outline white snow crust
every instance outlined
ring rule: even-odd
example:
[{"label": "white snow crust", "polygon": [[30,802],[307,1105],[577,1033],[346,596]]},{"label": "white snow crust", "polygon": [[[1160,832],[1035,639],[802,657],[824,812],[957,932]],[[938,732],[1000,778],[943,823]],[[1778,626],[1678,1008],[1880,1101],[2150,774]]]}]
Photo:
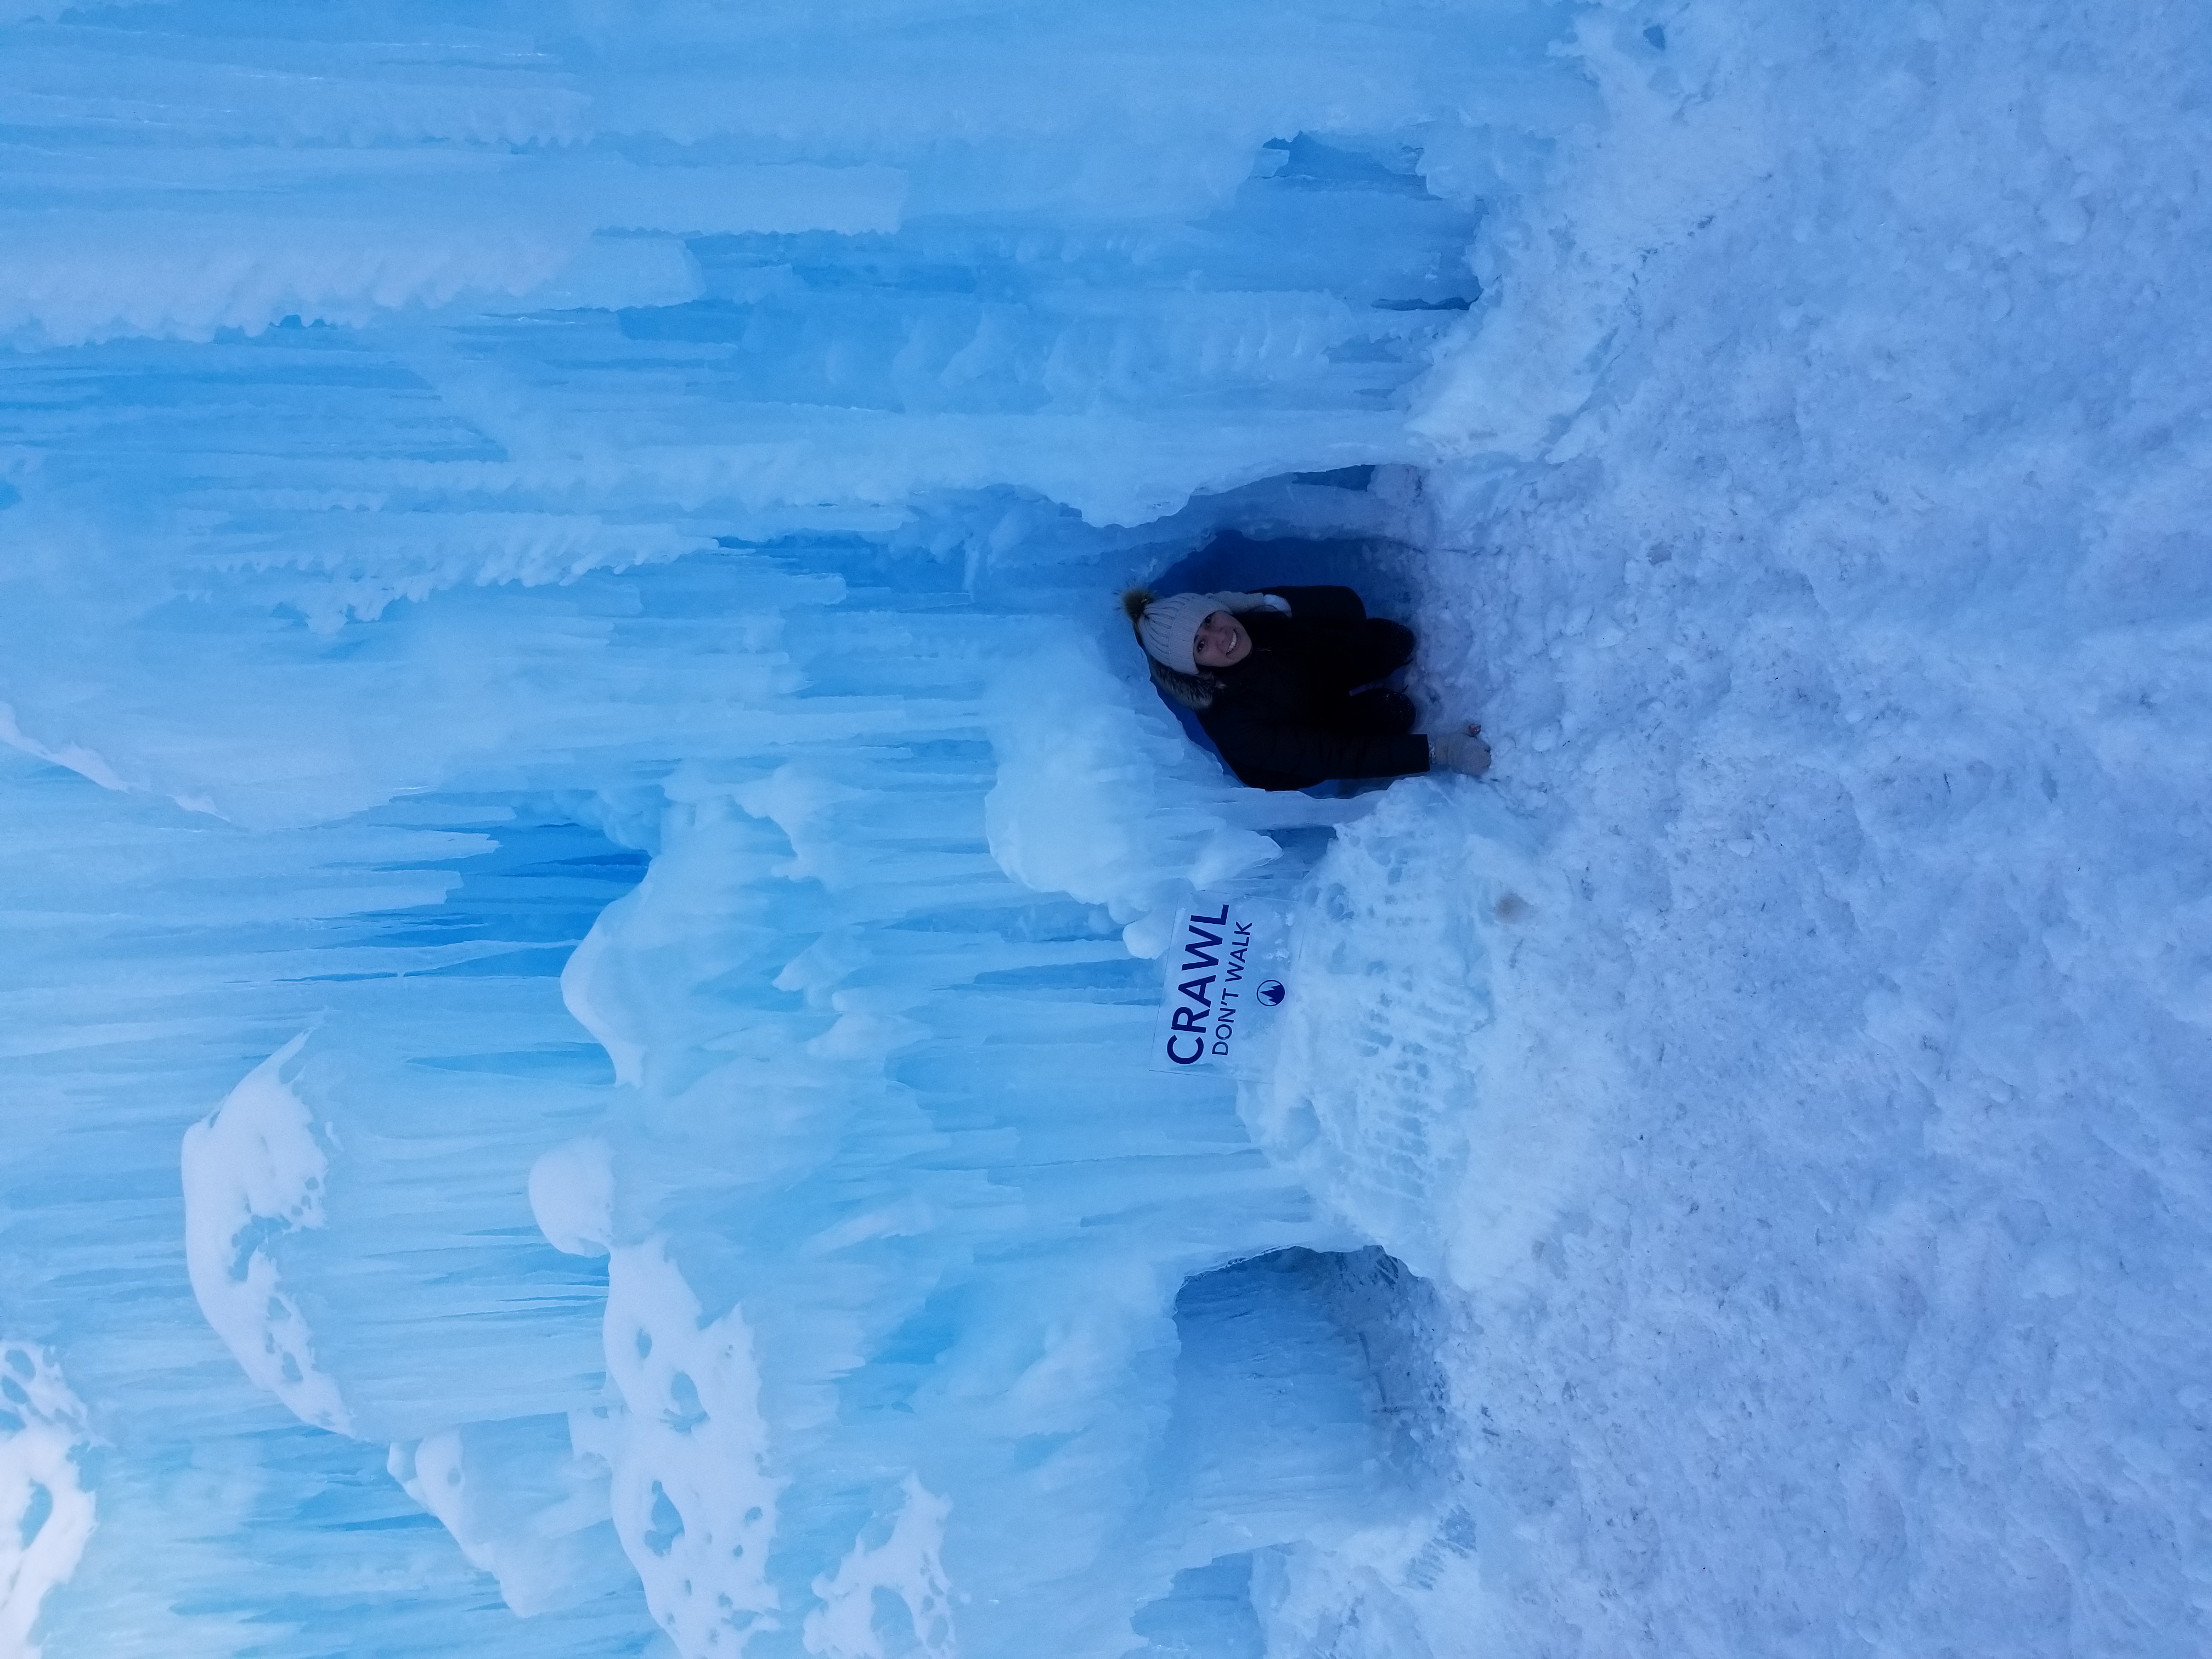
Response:
[{"label": "white snow crust", "polygon": [[638,1573],[654,1615],[685,1654],[736,1653],[746,1647],[753,1629],[777,1626],[778,1594],[766,1571],[781,1483],[768,1471],[769,1431],[759,1405],[760,1381],[750,1330],[738,1309],[703,1322],[696,1298],[661,1244],[624,1247],[611,1262],[605,1332],[608,1379],[624,1411],[607,1429],[603,1455],[611,1466],[612,1516],[623,1548]]},{"label": "white snow crust", "polygon": [[41,1650],[32,1638],[42,1603],[52,1590],[70,1580],[94,1528],[97,1502],[82,1474],[89,1443],[83,1406],[70,1391],[49,1354],[27,1343],[0,1342],[0,1650],[38,1659]]},{"label": "white snow crust", "polygon": [[185,1204],[185,1258],[201,1310],[252,1381],[275,1394],[305,1422],[343,1433],[353,1421],[335,1380],[315,1364],[313,1334],[296,1296],[286,1289],[272,1245],[286,1233],[324,1225],[323,1190],[329,1164],[311,1113],[284,1078],[307,1039],[302,1032],[247,1074],[213,1114],[185,1132],[182,1154]]}]

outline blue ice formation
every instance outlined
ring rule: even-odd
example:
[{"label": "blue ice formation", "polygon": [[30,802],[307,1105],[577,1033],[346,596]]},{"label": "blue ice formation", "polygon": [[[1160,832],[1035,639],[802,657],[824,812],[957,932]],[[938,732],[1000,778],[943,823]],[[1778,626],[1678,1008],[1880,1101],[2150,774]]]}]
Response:
[{"label": "blue ice formation", "polygon": [[4,1257],[13,1639],[53,1654],[1010,1655],[1251,1654],[1279,1559],[1437,1502],[1429,1433],[1446,1390],[1419,1337],[1437,1314],[1316,1154],[1331,1125],[1281,1102],[1268,1156],[1224,1083],[1163,1082],[1142,1067],[1168,928],[1194,892],[1289,880],[1348,804],[1237,792],[1152,696],[1115,627],[1114,590],[1242,534],[1387,580],[1422,510],[1402,428],[1409,385],[1484,296],[1467,258],[1486,209],[1587,106],[1543,7],[763,8],[270,7],[208,2],[160,9],[30,4],[0,24],[0,329],[11,348],[0,405],[0,649],[15,946],[0,975],[18,1020]]},{"label": "blue ice formation", "polygon": [[[1429,1659],[1560,1654],[2167,1654],[2210,1652],[2211,1062],[2212,293],[2212,63],[2191,9],[2045,0],[1018,5],[0,0],[0,1656],[923,1655]],[[1115,588],[1344,573],[1420,625],[1414,696],[1490,726],[1493,775],[1279,800],[1232,791],[1137,673]],[[1239,1082],[1164,1078],[1141,1057],[1182,907],[1201,891],[1291,917],[1274,1057]]]}]

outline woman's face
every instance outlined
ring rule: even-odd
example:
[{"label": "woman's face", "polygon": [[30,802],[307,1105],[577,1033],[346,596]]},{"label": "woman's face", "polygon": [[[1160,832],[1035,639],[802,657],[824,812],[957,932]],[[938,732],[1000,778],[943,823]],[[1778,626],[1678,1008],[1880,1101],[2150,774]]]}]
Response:
[{"label": "woman's face", "polygon": [[1251,653],[1252,640],[1234,614],[1217,610],[1208,614],[1196,631],[1194,658],[1200,667],[1218,669],[1236,665]]}]

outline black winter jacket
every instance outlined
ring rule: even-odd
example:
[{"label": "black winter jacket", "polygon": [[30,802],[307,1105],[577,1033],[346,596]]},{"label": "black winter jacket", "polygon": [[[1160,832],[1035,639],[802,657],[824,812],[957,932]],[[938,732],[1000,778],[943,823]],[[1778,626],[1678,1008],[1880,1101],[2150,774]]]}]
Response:
[{"label": "black winter jacket", "polygon": [[1350,588],[1332,586],[1271,587],[1293,607],[1288,617],[1269,610],[1239,614],[1255,648],[1234,667],[1207,671],[1215,688],[1212,702],[1196,716],[1232,770],[1247,786],[1272,790],[1299,789],[1335,779],[1388,778],[1428,771],[1431,763],[1426,738],[1418,733],[1381,735],[1358,730],[1346,697],[1352,690],[1396,665],[1378,666],[1363,602]]}]

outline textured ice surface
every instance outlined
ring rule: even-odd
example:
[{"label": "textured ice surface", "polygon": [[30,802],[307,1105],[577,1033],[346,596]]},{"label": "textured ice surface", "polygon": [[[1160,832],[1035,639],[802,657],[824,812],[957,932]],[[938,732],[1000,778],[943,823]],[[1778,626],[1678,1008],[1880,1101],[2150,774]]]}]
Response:
[{"label": "textured ice surface", "polygon": [[[2067,6],[826,8],[74,7],[52,0],[0,22],[0,700],[7,1137],[0,1166],[0,1640],[57,1655],[1450,1656],[2191,1652],[2206,1646],[2207,1165],[2207,58],[2189,16]],[[1343,569],[1418,622],[1425,705],[1486,720],[1498,772],[1328,799],[1237,791],[1146,686],[1112,595],[1136,578],[1320,579]],[[1194,892],[1233,885],[1291,907],[1295,969],[1277,1066],[1237,1094],[1145,1066],[1168,927]]]},{"label": "textured ice surface", "polygon": [[316,1366],[312,1336],[296,1297],[283,1287],[273,1251],[262,1248],[287,1232],[323,1225],[322,1192],[329,1167],[312,1114],[285,1079],[285,1071],[307,1040],[303,1033],[253,1069],[208,1119],[186,1131],[181,1160],[187,1198],[186,1262],[198,1304],[251,1379],[277,1395],[302,1420],[341,1432],[350,1431],[351,1417],[333,1380]]},{"label": "textured ice surface", "polygon": [[72,1395],[48,1354],[21,1343],[0,1346],[0,1647],[36,1657],[33,1630],[46,1596],[73,1574],[95,1522],[96,1501],[86,1486],[82,1463],[88,1448],[82,1404]]}]

